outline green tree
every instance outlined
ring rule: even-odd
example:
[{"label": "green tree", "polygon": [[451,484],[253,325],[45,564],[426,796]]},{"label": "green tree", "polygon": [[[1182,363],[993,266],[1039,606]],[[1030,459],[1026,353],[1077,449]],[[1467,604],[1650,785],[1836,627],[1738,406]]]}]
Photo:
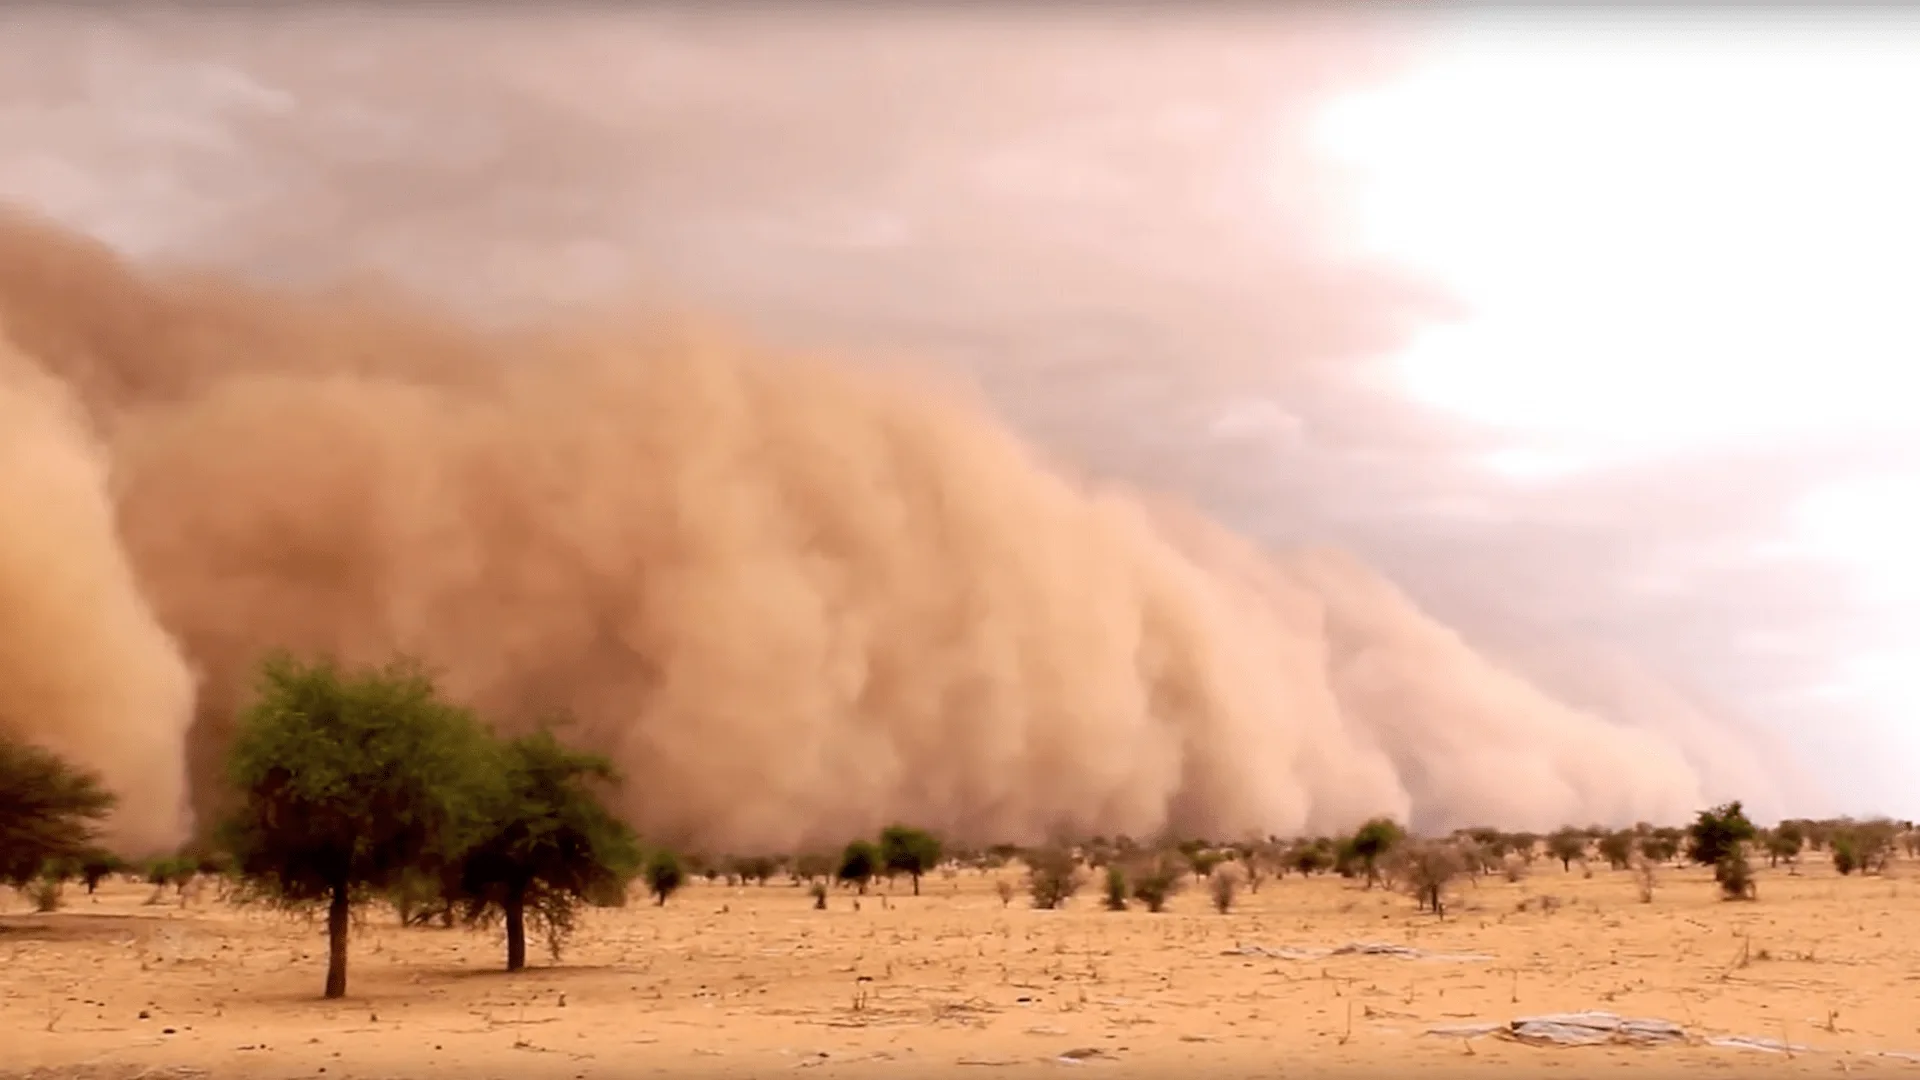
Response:
[{"label": "green tree", "polygon": [[920,895],[920,878],[939,864],[942,854],[942,845],[938,838],[926,831],[902,825],[893,825],[883,830],[880,837],[879,851],[882,865],[888,873],[905,873],[910,876],[914,895]]},{"label": "green tree", "polygon": [[89,848],[79,859],[80,876],[89,895],[95,893],[99,884],[112,874],[123,872],[128,869],[129,863],[103,848]]},{"label": "green tree", "polygon": [[1289,865],[1303,876],[1310,876],[1315,873],[1324,871],[1331,866],[1333,859],[1327,848],[1315,843],[1300,841],[1291,848],[1288,855]]},{"label": "green tree", "polygon": [[1639,844],[1641,853],[1650,863],[1657,864],[1671,863],[1679,854],[1679,838],[1672,831],[1662,829],[1640,837]]},{"label": "green tree", "polygon": [[305,663],[279,655],[263,664],[255,700],[240,718],[228,760],[228,776],[239,802],[218,830],[244,884],[235,899],[262,899],[288,908],[328,907],[329,953],[325,997],[345,995],[351,908],[373,894],[394,887],[410,869],[444,873],[477,834],[484,808],[498,799],[489,766],[497,760],[492,741],[468,712],[443,701],[430,677],[405,662],[368,670],[343,671],[330,660]]},{"label": "green tree", "polygon": [[1743,843],[1753,839],[1758,831],[1753,824],[1744,814],[1739,800],[1712,809],[1700,811],[1695,822],[1688,828],[1686,852],[1689,859],[1699,865],[1717,866],[1729,855],[1737,852]]},{"label": "green tree", "polygon": [[97,834],[98,825],[111,811],[116,801],[92,773],[73,767],[52,752],[0,735],[0,880],[20,888],[38,876],[43,864],[58,860],[78,860],[87,854]]},{"label": "green tree", "polygon": [[1571,862],[1575,859],[1584,859],[1587,851],[1588,839],[1585,833],[1572,827],[1563,827],[1547,837],[1546,845],[1549,855],[1563,862],[1563,872],[1569,871]]},{"label": "green tree", "polygon": [[1607,860],[1611,868],[1615,870],[1627,869],[1631,864],[1636,835],[1627,829],[1611,832],[1600,838],[1597,844],[1598,855]]},{"label": "green tree", "polygon": [[1792,822],[1782,822],[1766,837],[1766,847],[1769,857],[1769,866],[1776,866],[1781,859],[1786,860],[1790,865],[1795,862],[1803,847],[1805,840],[1804,834],[1798,825]]},{"label": "green tree", "polygon": [[1383,817],[1370,820],[1361,826],[1351,837],[1349,850],[1365,873],[1369,890],[1379,882],[1378,865],[1380,859],[1405,839],[1405,832],[1396,822]]},{"label": "green tree", "polygon": [[526,960],[526,926],[530,916],[545,936],[554,960],[574,929],[577,907],[591,898],[622,894],[641,864],[633,832],[606,809],[591,786],[619,782],[611,762],[605,756],[569,751],[548,731],[544,730],[499,745],[497,804],[486,808],[484,831],[462,857],[455,880],[466,920],[471,924],[505,923],[508,971],[523,970]]},{"label": "green tree", "polygon": [[838,881],[844,884],[855,884],[861,896],[866,893],[870,882],[882,865],[878,849],[869,841],[857,840],[848,844],[843,852],[835,875]]}]

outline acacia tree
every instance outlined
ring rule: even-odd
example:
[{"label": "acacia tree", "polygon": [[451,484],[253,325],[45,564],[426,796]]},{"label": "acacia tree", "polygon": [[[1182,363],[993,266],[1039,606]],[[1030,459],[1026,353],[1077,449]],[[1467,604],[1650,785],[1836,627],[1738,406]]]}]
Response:
[{"label": "acacia tree", "polygon": [[95,774],[73,767],[54,753],[0,735],[0,880],[22,888],[48,864],[80,860],[88,854],[100,823],[115,805],[115,797],[103,788]]},{"label": "acacia tree", "polygon": [[324,904],[328,913],[329,957],[324,996],[335,999],[345,995],[349,918],[353,905],[397,884],[408,871],[445,875],[478,832],[486,806],[499,805],[491,740],[469,712],[442,701],[431,678],[411,664],[395,663],[379,669],[343,671],[328,659],[308,664],[280,654],[263,663],[254,703],[240,717],[228,760],[228,776],[239,802],[219,830],[245,886],[233,896],[302,910]]},{"label": "acacia tree", "polygon": [[1686,854],[1691,861],[1701,865],[1717,866],[1724,860],[1737,853],[1744,842],[1754,839],[1757,833],[1756,827],[1745,815],[1738,800],[1707,810],[1700,811],[1687,832]]},{"label": "acacia tree", "polygon": [[1405,832],[1396,822],[1383,817],[1370,820],[1361,826],[1348,841],[1348,849],[1364,870],[1369,890],[1379,882],[1378,866],[1380,859],[1405,839]]},{"label": "acacia tree", "polygon": [[1548,853],[1563,862],[1563,872],[1570,871],[1571,860],[1586,858],[1588,839],[1586,833],[1572,827],[1563,827],[1547,837],[1546,845]]},{"label": "acacia tree", "polygon": [[1610,832],[1600,838],[1596,845],[1599,855],[1607,860],[1611,868],[1616,870],[1627,869],[1631,864],[1634,847],[1635,835],[1631,831],[1622,829]]},{"label": "acacia tree", "polygon": [[622,896],[642,860],[632,831],[605,808],[590,785],[618,783],[617,774],[607,757],[567,750],[547,729],[499,745],[497,804],[485,808],[484,825],[475,843],[464,852],[454,878],[466,920],[472,925],[505,924],[508,972],[523,970],[526,960],[526,926],[529,916],[545,934],[551,954],[557,961],[581,903]]},{"label": "acacia tree", "polygon": [[864,840],[855,840],[846,846],[834,875],[841,884],[854,884],[861,895],[865,895],[871,880],[880,867],[880,854],[873,844]]},{"label": "acacia tree", "polygon": [[938,865],[942,854],[941,844],[937,837],[926,831],[902,825],[892,825],[883,830],[880,836],[879,850],[882,867],[888,873],[906,873],[911,877],[913,895],[919,896],[921,876]]}]

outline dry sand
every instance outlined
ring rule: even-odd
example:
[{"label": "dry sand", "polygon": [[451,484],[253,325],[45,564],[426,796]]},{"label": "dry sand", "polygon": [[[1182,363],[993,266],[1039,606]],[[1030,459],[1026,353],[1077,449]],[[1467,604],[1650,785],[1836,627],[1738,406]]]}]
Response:
[{"label": "dry sand", "polygon": [[[1444,923],[1415,913],[1411,899],[1330,878],[1270,882],[1226,916],[1191,886],[1165,914],[1102,911],[1093,882],[1063,911],[1002,907],[993,882],[1015,871],[935,873],[916,899],[901,885],[861,900],[839,891],[824,913],[795,885],[691,885],[666,905],[592,912],[558,967],[535,946],[529,971],[506,976],[497,934],[399,927],[386,909],[371,910],[354,933],[348,999],[321,1001],[325,946],[322,924],[228,907],[212,895],[148,905],[149,888],[115,881],[92,900],[75,888],[66,911],[40,916],[9,895],[0,933],[0,1074],[59,1076],[488,1077],[771,1076],[802,1068],[817,1076],[1026,1075],[1085,1069],[1111,1076],[1475,1075],[1537,1068],[1552,1076],[1872,1072],[1920,1074],[1920,881],[1903,880],[1913,863],[1896,863],[1889,877],[1841,879],[1825,866],[1761,872],[1759,903],[1720,903],[1705,871],[1665,871],[1652,904],[1641,904],[1629,873],[1597,869],[1590,878],[1542,860],[1526,880],[1464,886]],[[1427,1034],[1432,1027],[1590,1009],[1677,1021],[1699,1039],[1683,1046],[1556,1048]],[[1233,954],[1243,946],[1329,949],[1355,940],[1397,943],[1487,960],[1341,956],[1304,960]],[[1806,1046],[1794,1054],[1706,1046],[1715,1035],[1746,1035]]]}]

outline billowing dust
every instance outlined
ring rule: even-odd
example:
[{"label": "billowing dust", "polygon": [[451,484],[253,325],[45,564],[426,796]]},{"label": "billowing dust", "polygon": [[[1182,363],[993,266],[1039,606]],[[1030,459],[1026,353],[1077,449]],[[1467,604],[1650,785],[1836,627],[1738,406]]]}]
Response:
[{"label": "billowing dust", "polygon": [[734,850],[828,845],[899,819],[972,841],[1034,841],[1053,831],[1215,836],[1335,829],[1384,812],[1425,826],[1677,819],[1700,804],[1699,773],[1672,740],[1565,706],[1482,656],[1357,562],[1326,550],[1269,556],[1187,509],[1070,477],[959,394],[819,358],[780,355],[705,325],[585,317],[512,332],[488,331],[376,291],[278,295],[229,278],[130,266],[90,240],[19,215],[0,226],[0,722],[100,770],[125,801],[113,831],[129,849],[176,843],[214,797],[219,746],[262,652],[280,647],[372,663],[405,653],[441,672],[445,689],[506,729],[569,713],[571,739],[611,754],[627,777],[619,806],[649,837]]}]

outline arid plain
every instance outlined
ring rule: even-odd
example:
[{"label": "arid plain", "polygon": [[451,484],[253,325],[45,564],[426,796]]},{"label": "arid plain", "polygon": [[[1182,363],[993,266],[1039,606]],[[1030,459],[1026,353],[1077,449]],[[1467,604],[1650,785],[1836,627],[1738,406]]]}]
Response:
[{"label": "arid plain", "polygon": [[[64,911],[37,915],[11,893],[0,926],[0,1074],[54,1077],[484,1077],[769,1076],[800,1068],[819,1076],[1022,1075],[1084,1069],[1120,1076],[1480,1075],[1538,1069],[1555,1076],[1920,1073],[1920,885],[1911,860],[1896,860],[1885,875],[1844,878],[1813,857],[1800,872],[1760,869],[1758,902],[1723,902],[1705,869],[1664,869],[1651,902],[1643,903],[1631,873],[1541,860],[1518,882],[1494,875],[1458,884],[1446,919],[1418,913],[1410,897],[1329,876],[1272,880],[1221,915],[1192,881],[1164,913],[1104,911],[1094,879],[1062,911],[1033,910],[1019,892],[1004,906],[997,881],[1019,881],[1019,869],[936,871],[914,898],[903,880],[859,900],[844,888],[819,912],[805,889],[778,879],[766,886],[692,883],[661,908],[637,895],[627,908],[591,910],[557,966],[538,947],[529,971],[506,975],[499,935],[455,929],[401,927],[388,909],[372,906],[354,930],[349,998],[323,1002],[324,923],[228,906],[211,891],[149,904],[152,887],[113,880],[94,898],[75,888]],[[1668,1045],[1538,1046],[1471,1026],[1587,1009],[1684,1025],[1687,1041]],[[1406,944],[1433,956],[1321,954],[1351,943]],[[1714,1044],[1731,1036],[1771,1043],[1762,1049]]]}]

